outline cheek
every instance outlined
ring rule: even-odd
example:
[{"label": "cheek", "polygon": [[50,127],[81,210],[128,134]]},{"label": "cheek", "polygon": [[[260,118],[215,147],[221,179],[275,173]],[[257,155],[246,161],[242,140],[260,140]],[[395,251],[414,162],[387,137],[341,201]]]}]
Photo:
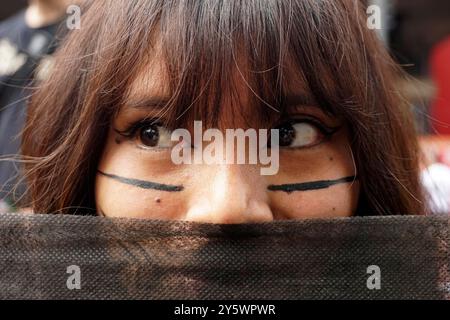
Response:
[{"label": "cheek", "polygon": [[[353,176],[357,174],[345,131],[335,137],[332,141],[317,148],[301,151],[286,151],[280,154],[280,173],[272,179],[271,184],[287,184],[327,180],[334,180]],[[355,213],[358,203],[360,188],[360,184],[357,179],[354,183],[345,183],[334,185],[325,189],[302,191],[297,191],[290,193],[279,191],[270,193],[271,206],[275,215],[288,219],[337,217],[350,216]]]},{"label": "cheek", "polygon": [[[96,175],[95,191],[97,211],[109,217],[143,218],[164,220],[173,219],[178,219],[186,209],[184,204],[183,197],[184,192],[167,192],[149,189],[144,189],[122,183],[98,174]],[[124,177],[177,185],[180,180],[180,173],[173,169],[166,153],[151,153],[136,149],[131,143],[124,142],[116,143],[114,134],[111,133],[99,164],[100,171]]]},{"label": "cheek", "polygon": [[178,219],[181,215],[184,209],[180,200],[181,195],[177,193],[171,193],[154,190],[145,190],[122,184],[102,176],[98,175],[96,181],[96,202],[98,211],[109,217],[118,217],[137,218],[156,219],[161,220]]}]

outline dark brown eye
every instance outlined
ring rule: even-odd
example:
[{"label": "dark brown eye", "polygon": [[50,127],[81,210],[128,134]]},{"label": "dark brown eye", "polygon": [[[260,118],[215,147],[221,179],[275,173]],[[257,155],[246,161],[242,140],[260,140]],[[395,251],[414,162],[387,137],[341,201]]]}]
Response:
[{"label": "dark brown eye", "polygon": [[159,137],[159,131],[157,126],[155,125],[150,125],[152,126],[145,127],[141,129],[140,136],[141,143],[149,147],[154,147],[158,145]]},{"label": "dark brown eye", "polygon": [[311,147],[318,144],[322,142],[327,135],[320,129],[318,125],[314,124],[309,121],[298,121],[294,122],[288,122],[278,127],[279,133],[279,147],[298,148],[302,148]]},{"label": "dark brown eye", "polygon": [[141,144],[147,147],[155,147],[166,148],[172,146],[171,137],[171,132],[166,128],[156,124],[152,124],[150,125],[146,125],[141,128],[138,136]]},{"label": "dark brown eye", "polygon": [[287,147],[291,145],[291,144],[294,140],[296,135],[295,130],[292,125],[289,123],[278,128],[279,130],[279,146],[282,147]]}]

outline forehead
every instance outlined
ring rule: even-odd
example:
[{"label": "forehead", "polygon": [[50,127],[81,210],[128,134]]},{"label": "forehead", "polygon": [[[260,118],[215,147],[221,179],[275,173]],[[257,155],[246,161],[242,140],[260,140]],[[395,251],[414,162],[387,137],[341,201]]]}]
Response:
[{"label": "forehead", "polygon": [[[189,107],[189,111],[208,117],[203,111],[208,108],[212,114],[217,112],[221,123],[224,127],[247,126],[248,122],[253,122],[252,126],[266,125],[266,120],[259,119],[260,114],[255,107],[264,108],[265,113],[270,115],[267,121],[271,122],[281,116],[282,110],[279,106],[266,100],[261,92],[260,81],[268,72],[273,72],[280,66],[282,77],[282,91],[285,96],[296,96],[309,105],[314,105],[314,100],[306,83],[303,79],[301,70],[293,63],[293,59],[285,59],[283,65],[275,64],[264,70],[256,70],[249,67],[249,59],[244,54],[240,54],[230,61],[219,61],[220,68],[228,72],[229,80],[225,81],[220,77],[214,78],[208,83],[212,70],[204,70],[198,72],[191,70],[193,74],[189,80],[190,83],[207,83],[209,86],[207,90],[199,89],[195,92],[191,100],[198,104],[198,107]],[[173,94],[170,89],[174,87],[170,82],[172,78],[179,75],[169,75],[168,68],[168,62],[162,48],[162,43],[158,39],[151,48],[148,60],[139,69],[137,75],[129,88],[125,101],[152,101],[156,100],[167,101],[171,99]],[[207,59],[204,54],[198,53],[203,57],[194,57],[194,59]],[[269,87],[273,89],[277,84],[268,83]],[[271,78],[264,78],[263,82]],[[211,111],[214,107],[218,110]],[[178,112],[184,114],[184,110]]]},{"label": "forehead", "polygon": [[155,96],[159,96],[163,97],[170,96],[169,81],[168,72],[166,66],[166,61],[163,57],[163,53],[161,41],[157,39],[151,49],[148,60],[144,62],[138,71],[137,75],[133,82],[132,82],[127,94],[127,98],[139,97],[143,95]]},{"label": "forehead", "polygon": [[[163,56],[160,41],[151,51],[151,54],[148,60],[140,69],[137,76],[130,86],[128,96],[133,97],[143,95],[170,96],[169,77],[167,66],[167,62]],[[283,86],[285,93],[297,93],[308,94],[309,90],[306,82],[302,76],[301,70],[293,63],[293,59],[286,59],[282,66],[283,78]],[[235,61],[233,65],[227,67],[232,69],[233,79],[238,86],[243,92],[248,91],[250,85],[248,79],[244,76],[250,73],[260,73],[269,72],[266,70],[251,70],[246,66],[245,59],[240,59],[240,61]],[[279,65],[274,65],[273,68],[277,67]],[[206,78],[209,76],[205,74],[204,77]]]}]

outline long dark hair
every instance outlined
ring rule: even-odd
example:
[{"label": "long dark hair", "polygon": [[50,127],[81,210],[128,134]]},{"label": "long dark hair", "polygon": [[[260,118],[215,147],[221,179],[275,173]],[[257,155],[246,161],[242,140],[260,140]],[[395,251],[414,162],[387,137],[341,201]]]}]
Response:
[{"label": "long dark hair", "polygon": [[96,0],[87,2],[83,11],[81,30],[73,31],[57,55],[57,61],[50,79],[39,89],[32,100],[23,137],[23,152],[32,206],[35,212],[80,214],[95,212],[94,186],[97,166],[111,121],[118,111],[131,83],[146,65],[159,38],[172,97],[165,110],[171,126],[181,126],[195,118],[200,118],[210,126],[216,125],[221,111],[221,93],[234,85],[230,67],[243,56],[249,70],[257,71],[243,74],[254,95],[250,119],[257,118],[260,123],[273,116],[271,106],[283,109],[283,90],[286,83],[286,61],[290,62],[321,108],[344,118],[349,125],[352,150],[361,184],[358,215],[421,214],[425,212],[424,198],[419,180],[417,139],[410,107],[396,90],[395,81],[403,75],[373,32],[366,27],[367,16],[360,0],[210,0],[206,1],[154,0]]}]

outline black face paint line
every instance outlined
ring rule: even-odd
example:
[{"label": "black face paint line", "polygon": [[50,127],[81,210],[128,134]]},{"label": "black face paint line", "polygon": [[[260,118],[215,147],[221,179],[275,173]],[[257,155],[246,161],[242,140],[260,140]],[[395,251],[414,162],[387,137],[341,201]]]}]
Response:
[{"label": "black face paint line", "polygon": [[324,189],[328,188],[335,185],[345,183],[349,183],[357,180],[357,176],[352,176],[334,180],[328,180],[308,182],[295,184],[273,185],[268,185],[268,190],[273,191],[282,191],[287,193],[291,193],[295,191],[306,191]]},{"label": "black face paint line", "polygon": [[180,186],[161,184],[153,182],[134,179],[126,178],[111,174],[103,173],[105,172],[98,171],[98,173],[104,176],[125,184],[134,186],[143,189],[150,189],[163,191],[170,192],[179,192],[184,190],[184,186]]}]

